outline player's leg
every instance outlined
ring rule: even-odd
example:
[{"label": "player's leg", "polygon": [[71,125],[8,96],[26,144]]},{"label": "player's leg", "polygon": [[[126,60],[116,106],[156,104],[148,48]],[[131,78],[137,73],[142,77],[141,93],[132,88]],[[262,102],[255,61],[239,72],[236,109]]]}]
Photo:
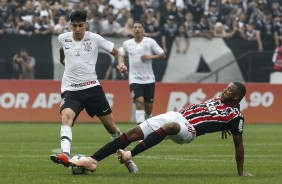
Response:
[{"label": "player's leg", "polygon": [[[89,170],[94,171],[96,170],[98,162],[111,155],[117,151],[119,149],[124,149],[131,143],[138,140],[143,139],[144,136],[142,131],[140,127],[136,125],[136,127],[130,129],[123,134],[119,137],[113,140],[102,147],[99,150],[89,157],[76,161],[74,161],[70,160],[71,163]],[[139,171],[137,167],[131,160],[132,159],[128,159],[124,162],[123,162],[131,173],[135,173]]]},{"label": "player's leg", "polygon": [[151,103],[145,102],[145,119],[151,118],[152,117],[153,103]]},{"label": "player's leg", "polygon": [[[86,90],[88,91],[86,95],[84,96],[89,96],[85,102],[85,108],[88,114],[92,117],[96,114],[100,120],[105,128],[111,136],[112,140],[114,140],[119,137],[121,133],[115,122],[113,118],[112,111],[107,100],[104,92],[101,86],[97,86],[92,89]],[[129,172],[135,173],[138,172],[137,166],[136,166],[131,160],[126,163],[125,164]],[[108,152],[105,152],[103,156],[107,156]],[[97,161],[101,160],[100,159],[99,157]]]},{"label": "player's leg", "polygon": [[143,87],[144,95],[145,115],[145,119],[151,118],[152,117],[153,105],[154,99],[155,87],[155,83],[152,83],[148,84],[144,84]]},{"label": "player's leg", "polygon": [[[181,144],[191,142],[195,138],[196,134],[195,130],[180,113],[176,112],[168,112],[168,113],[160,115],[154,117],[149,119],[140,125],[143,130],[145,137],[143,141],[137,145],[130,151],[124,151],[120,150],[117,152],[119,158],[122,162],[127,160],[152,147],[160,143],[167,135],[171,139],[177,143]],[[144,130],[145,122],[150,126],[153,131],[148,130],[148,131]]]},{"label": "player's leg", "polygon": [[196,131],[193,126],[188,123],[178,123],[178,125],[180,129],[178,133],[176,134],[168,134],[168,138],[175,142],[175,143],[180,144],[191,143],[189,142],[193,141],[196,136]]},{"label": "player's leg", "polygon": [[136,111],[135,112],[135,119],[137,124],[141,124],[145,119],[145,109],[144,94],[143,90],[142,85],[133,83],[134,84],[130,84],[130,90],[134,104],[135,104]]},{"label": "player's leg", "polygon": [[172,123],[167,123],[165,124],[161,127],[149,134],[143,141],[138,144],[130,151],[128,151],[118,150],[117,155],[118,153],[118,157],[121,162],[121,163],[125,162],[135,156],[156,145],[163,141],[163,140],[166,136],[171,134],[173,135],[178,133],[180,129],[178,123],[176,123],[170,122]]},{"label": "player's leg", "polygon": [[142,131],[139,125],[128,130],[123,134],[119,137],[108,143],[102,147],[90,157],[98,161],[100,161],[116,152],[119,149],[124,149],[130,144],[135,141],[143,139],[144,136]]},{"label": "player's leg", "polygon": [[58,154],[53,154],[49,157],[53,162],[67,166],[69,165],[69,160],[71,152],[72,132],[72,126],[74,122],[74,121],[83,108],[82,104],[73,97],[76,96],[75,92],[68,92],[63,94],[62,95],[62,102],[63,102],[60,109],[61,115],[61,128],[60,135],[61,143],[60,141],[61,147],[61,149],[62,153]]},{"label": "player's leg", "polygon": [[[124,145],[120,140],[126,139],[126,137],[122,137],[122,139],[119,139],[117,138],[119,137],[121,133],[117,126],[116,125],[113,119],[113,118],[112,114],[107,114],[109,115],[99,117],[99,118],[108,132],[111,134],[112,140],[114,140],[118,139],[116,142],[116,146],[121,146],[122,149],[125,149],[128,145],[127,143],[132,143],[129,141],[126,143],[126,140]],[[128,160],[128,161],[124,163],[130,173],[137,173],[138,171],[138,169],[136,165],[132,160]],[[110,149],[109,149],[106,151],[104,156],[107,156],[116,152],[117,149],[114,147]],[[97,159],[100,160],[101,158]]]},{"label": "player's leg", "polygon": [[61,148],[62,152],[70,156],[71,149],[72,135],[72,127],[73,121],[75,117],[75,113],[72,109],[68,108],[66,108],[61,111],[61,121],[62,121],[60,133],[61,144]]}]

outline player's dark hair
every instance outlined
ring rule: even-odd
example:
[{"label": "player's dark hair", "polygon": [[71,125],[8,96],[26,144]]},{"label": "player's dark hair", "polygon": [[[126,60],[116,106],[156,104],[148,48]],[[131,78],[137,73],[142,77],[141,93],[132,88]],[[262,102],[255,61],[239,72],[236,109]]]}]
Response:
[{"label": "player's dark hair", "polygon": [[139,20],[138,20],[133,23],[135,24],[136,23],[141,24],[144,29],[145,27],[145,26],[143,22]]},{"label": "player's dark hair", "polygon": [[242,83],[238,82],[233,82],[233,83],[237,88],[237,89],[239,96],[239,100],[238,98],[239,102],[244,98],[244,97],[246,93],[246,88]]},{"label": "player's dark hair", "polygon": [[73,21],[80,22],[86,22],[87,16],[87,12],[84,10],[76,10],[71,12],[69,17],[71,22],[75,22]]}]

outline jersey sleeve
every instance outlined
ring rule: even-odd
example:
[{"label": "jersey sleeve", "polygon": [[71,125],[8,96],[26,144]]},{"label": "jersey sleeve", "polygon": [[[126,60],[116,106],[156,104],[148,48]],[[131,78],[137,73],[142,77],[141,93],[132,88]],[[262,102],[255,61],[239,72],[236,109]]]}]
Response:
[{"label": "jersey sleeve", "polygon": [[[94,43],[95,41],[97,45],[98,43],[99,48],[104,50],[109,53],[111,53],[114,47],[114,43],[108,40],[107,40],[103,37],[97,34],[95,34],[95,36]],[[94,36],[94,33],[93,34]]]},{"label": "jersey sleeve", "polygon": [[68,33],[62,33],[64,34],[60,34],[58,37],[59,44],[64,47],[68,44],[65,43],[68,43],[64,40],[71,40],[69,39],[68,38]]},{"label": "jersey sleeve", "polygon": [[158,44],[154,39],[151,39],[151,48],[154,54],[159,54],[164,53],[164,51]]},{"label": "jersey sleeve", "polygon": [[123,48],[124,56],[128,56],[128,50],[126,42],[123,43]]},{"label": "jersey sleeve", "polygon": [[58,37],[58,41],[60,44],[61,46],[62,44],[62,39],[63,35],[61,33]]},{"label": "jersey sleeve", "polygon": [[235,135],[243,134],[243,132],[244,118],[239,116],[235,118],[229,122],[230,124],[230,129],[232,134]]}]

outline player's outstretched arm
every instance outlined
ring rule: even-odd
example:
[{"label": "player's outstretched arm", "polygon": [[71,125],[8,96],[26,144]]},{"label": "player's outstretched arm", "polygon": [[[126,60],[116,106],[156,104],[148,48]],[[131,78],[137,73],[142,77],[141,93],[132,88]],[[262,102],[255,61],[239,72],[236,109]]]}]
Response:
[{"label": "player's outstretched arm", "polygon": [[154,55],[143,55],[141,56],[141,60],[144,61],[151,59],[153,60],[156,59],[165,59],[166,57],[166,55],[164,51],[163,53]]},{"label": "player's outstretched arm", "polygon": [[239,135],[233,135],[233,139],[235,147],[235,154],[237,166],[237,171],[239,176],[254,176],[250,173],[245,173],[243,172],[244,160],[244,148],[242,135],[241,134]]}]

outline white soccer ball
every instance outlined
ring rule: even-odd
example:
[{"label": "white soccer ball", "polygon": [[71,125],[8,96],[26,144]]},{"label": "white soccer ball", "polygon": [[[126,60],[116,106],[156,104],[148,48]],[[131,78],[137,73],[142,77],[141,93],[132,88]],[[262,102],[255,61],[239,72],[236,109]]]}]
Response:
[{"label": "white soccer ball", "polygon": [[[71,165],[70,168],[72,174],[76,175],[87,174],[88,172],[89,171],[81,167]],[[79,154],[76,155],[71,158],[71,160],[79,160],[84,157],[85,157],[85,155]]]}]

